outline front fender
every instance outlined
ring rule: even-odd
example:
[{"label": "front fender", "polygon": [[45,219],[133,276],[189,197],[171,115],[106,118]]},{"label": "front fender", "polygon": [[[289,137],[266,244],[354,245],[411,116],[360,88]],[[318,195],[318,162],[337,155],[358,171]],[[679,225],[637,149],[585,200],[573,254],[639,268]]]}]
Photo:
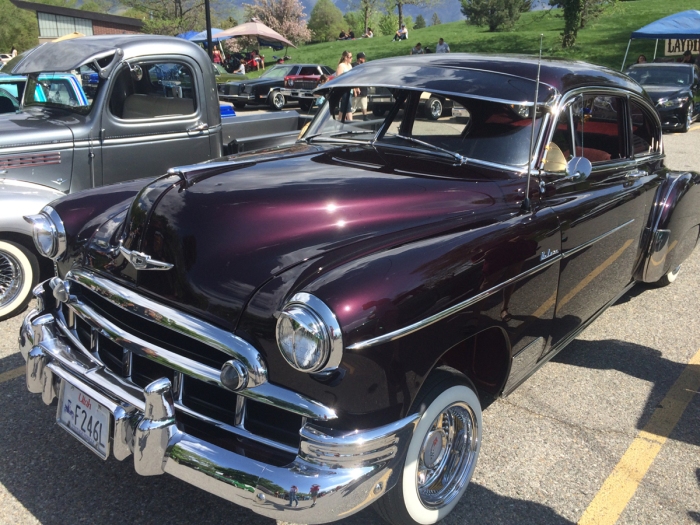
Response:
[{"label": "front fender", "polygon": [[643,282],[651,283],[656,282],[671,270],[681,264],[690,254],[697,244],[700,221],[700,174],[692,172],[669,172],[665,180],[658,190],[652,213],[645,256],[637,279]]},{"label": "front fender", "polygon": [[32,226],[23,220],[23,216],[38,213],[48,203],[64,195],[62,192],[48,187],[33,183],[8,179],[0,179],[0,232],[11,232],[29,236],[32,236]]}]

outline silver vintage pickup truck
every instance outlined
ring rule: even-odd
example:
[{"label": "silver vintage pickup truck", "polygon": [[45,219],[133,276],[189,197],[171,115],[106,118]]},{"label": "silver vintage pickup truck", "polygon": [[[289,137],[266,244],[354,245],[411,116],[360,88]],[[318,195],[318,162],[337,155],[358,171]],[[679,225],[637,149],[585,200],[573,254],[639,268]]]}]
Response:
[{"label": "silver vintage pickup truck", "polygon": [[[21,216],[38,212],[44,205],[64,194],[138,178],[160,176],[173,166],[192,164],[220,157],[227,154],[288,144],[297,139],[301,120],[295,111],[222,119],[212,64],[203,49],[182,39],[149,35],[110,35],[79,38],[41,45],[17,57],[3,71],[27,76],[19,111],[0,115],[0,320],[10,317],[25,308],[35,284],[52,273],[52,267],[38,258],[31,237],[31,228]],[[65,83],[57,81],[71,71],[83,71],[75,77],[78,82],[97,77],[97,86],[90,84],[89,96],[77,100],[66,92]]]}]

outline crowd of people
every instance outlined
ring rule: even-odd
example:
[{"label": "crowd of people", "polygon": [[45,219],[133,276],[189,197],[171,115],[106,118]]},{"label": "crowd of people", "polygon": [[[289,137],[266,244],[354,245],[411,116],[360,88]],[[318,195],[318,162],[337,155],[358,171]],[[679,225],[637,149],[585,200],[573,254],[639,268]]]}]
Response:
[{"label": "crowd of people", "polygon": [[[354,31],[351,29],[347,30],[349,31],[341,30],[337,40],[355,40],[356,38]],[[359,38],[373,38],[374,34],[372,28],[368,26],[367,31]]]}]

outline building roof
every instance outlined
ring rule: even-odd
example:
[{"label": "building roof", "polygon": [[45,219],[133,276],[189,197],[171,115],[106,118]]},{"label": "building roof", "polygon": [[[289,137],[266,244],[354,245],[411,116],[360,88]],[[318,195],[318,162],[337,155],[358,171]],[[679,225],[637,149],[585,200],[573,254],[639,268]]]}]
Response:
[{"label": "building roof", "polygon": [[136,30],[140,30],[143,26],[143,21],[139,19],[109,14],[100,13],[77,9],[56,6],[39,3],[22,1],[23,0],[10,0],[12,4],[21,9],[58,15],[76,18],[86,19],[133,27]]}]

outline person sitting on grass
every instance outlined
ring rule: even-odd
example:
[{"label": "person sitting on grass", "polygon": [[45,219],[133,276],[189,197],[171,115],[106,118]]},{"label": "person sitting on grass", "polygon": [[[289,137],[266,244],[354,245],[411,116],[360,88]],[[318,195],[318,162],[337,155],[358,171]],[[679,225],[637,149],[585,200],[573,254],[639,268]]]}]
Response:
[{"label": "person sitting on grass", "polygon": [[408,32],[405,25],[406,24],[402,24],[400,29],[396,32],[392,41],[405,40],[408,38]]},{"label": "person sitting on grass", "polygon": [[416,44],[414,48],[412,48],[409,54],[411,55],[415,55],[424,54],[424,50],[423,50],[420,42]]},{"label": "person sitting on grass", "polygon": [[361,36],[364,38],[373,38],[374,35],[372,30],[369,26],[366,33]]}]

